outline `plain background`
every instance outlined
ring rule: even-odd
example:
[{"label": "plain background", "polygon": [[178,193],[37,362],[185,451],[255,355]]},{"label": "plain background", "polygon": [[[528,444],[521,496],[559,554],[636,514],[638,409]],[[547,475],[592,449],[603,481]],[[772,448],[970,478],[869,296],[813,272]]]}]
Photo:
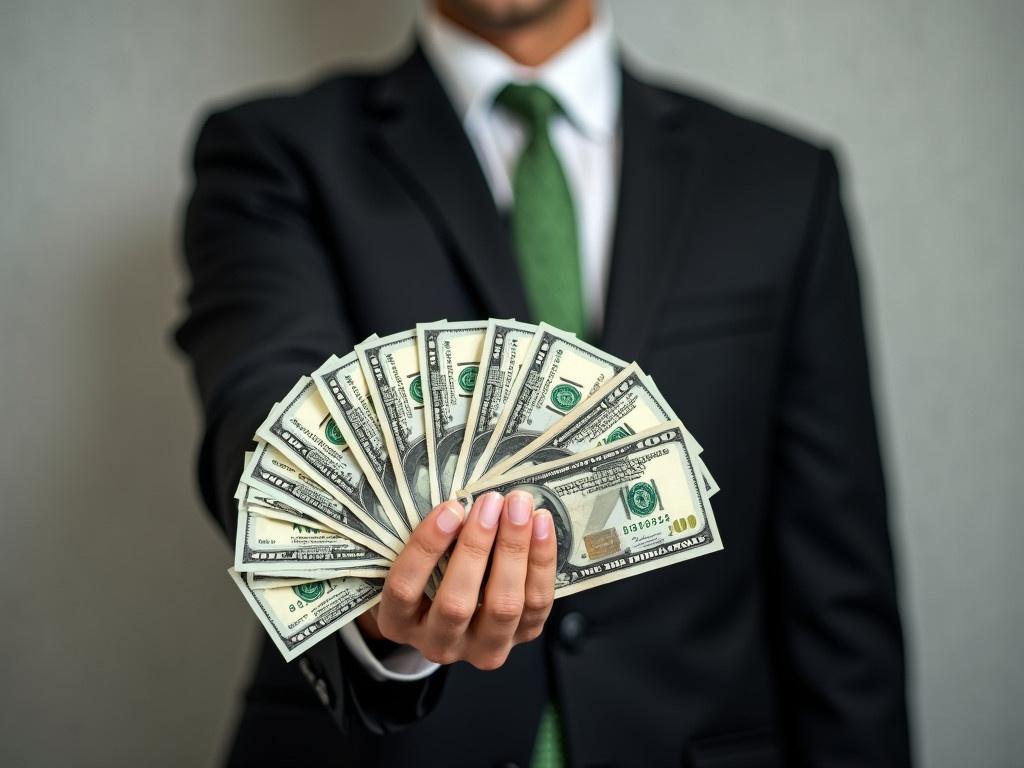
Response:
[{"label": "plain background", "polygon": [[[199,506],[191,475],[197,420],[184,367],[168,342],[168,329],[180,315],[183,280],[177,252],[180,209],[188,178],[186,160],[201,109],[257,87],[301,84],[318,71],[338,63],[382,61],[408,43],[413,1],[273,2],[269,0],[76,2],[4,1],[0,21],[0,413],[3,510],[0,555],[3,627],[0,633],[0,764],[193,766],[214,763],[224,748],[257,635],[256,623],[225,574],[231,552]],[[1024,285],[1024,101],[1022,97],[1024,5],[1017,0],[932,0],[641,2],[612,2],[617,30],[635,61],[691,87],[840,147],[865,280],[911,659],[913,715],[920,763],[936,766],[1024,766],[1022,544],[1024,350],[1021,302]]]}]

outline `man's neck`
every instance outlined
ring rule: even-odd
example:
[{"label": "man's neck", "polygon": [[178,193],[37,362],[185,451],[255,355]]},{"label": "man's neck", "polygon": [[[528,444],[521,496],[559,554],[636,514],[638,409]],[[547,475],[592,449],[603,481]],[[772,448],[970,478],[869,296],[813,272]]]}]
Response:
[{"label": "man's neck", "polygon": [[566,0],[553,6],[550,11],[525,23],[511,26],[488,26],[462,12],[457,3],[446,0],[437,0],[436,5],[438,13],[453,23],[491,44],[521,65],[535,67],[542,65],[589,28],[592,22],[593,10],[591,0]]}]

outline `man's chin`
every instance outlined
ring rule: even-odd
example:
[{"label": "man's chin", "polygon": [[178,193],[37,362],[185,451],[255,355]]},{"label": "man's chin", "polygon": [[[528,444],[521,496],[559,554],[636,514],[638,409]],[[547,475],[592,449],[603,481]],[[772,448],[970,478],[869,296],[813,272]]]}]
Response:
[{"label": "man's chin", "polygon": [[449,13],[465,24],[472,27],[495,30],[511,30],[532,24],[552,14],[565,4],[567,0],[440,0],[439,6],[444,6]]}]

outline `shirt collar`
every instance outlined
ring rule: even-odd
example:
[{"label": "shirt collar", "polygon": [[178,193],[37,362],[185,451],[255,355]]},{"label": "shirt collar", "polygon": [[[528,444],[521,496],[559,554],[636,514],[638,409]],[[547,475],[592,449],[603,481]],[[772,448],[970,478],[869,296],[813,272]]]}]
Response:
[{"label": "shirt collar", "polygon": [[489,112],[496,94],[509,82],[540,84],[556,97],[571,122],[588,137],[599,140],[611,137],[617,128],[620,102],[620,71],[618,66],[610,13],[600,2],[596,4],[595,17],[590,27],[550,60],[535,68],[520,65],[490,44],[442,17],[431,2],[424,2],[418,17],[419,37],[425,53],[447,92],[465,126],[475,115]]}]

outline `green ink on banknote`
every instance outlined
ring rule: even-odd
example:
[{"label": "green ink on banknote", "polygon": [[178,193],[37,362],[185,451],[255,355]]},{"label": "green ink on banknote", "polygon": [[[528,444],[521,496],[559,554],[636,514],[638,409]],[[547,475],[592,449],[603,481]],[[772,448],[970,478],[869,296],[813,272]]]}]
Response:
[{"label": "green ink on banknote", "polygon": [[552,389],[551,396],[551,400],[555,407],[562,411],[569,411],[579,403],[582,398],[582,394],[580,390],[568,384],[559,384]]},{"label": "green ink on banknote", "polygon": [[409,388],[410,397],[418,404],[423,404],[423,393],[421,376],[417,375],[412,381]]},{"label": "green ink on banknote", "polygon": [[465,393],[472,393],[475,387],[478,371],[478,366],[467,366],[458,374],[458,385]]},{"label": "green ink on banknote", "polygon": [[298,585],[293,587],[293,592],[302,600],[308,603],[316,600],[323,596],[325,592],[324,582],[314,582]]},{"label": "green ink on banknote", "polygon": [[615,441],[629,437],[630,433],[623,427],[619,426],[610,432],[604,442],[607,444]]},{"label": "green ink on banknote", "polygon": [[627,503],[632,513],[639,516],[645,516],[650,514],[657,506],[657,494],[655,489],[651,484],[644,482],[638,482],[628,489],[626,496]]},{"label": "green ink on banknote", "polygon": [[325,425],[325,436],[333,444],[344,447],[346,445],[344,437],[341,431],[333,418],[330,418]]}]

